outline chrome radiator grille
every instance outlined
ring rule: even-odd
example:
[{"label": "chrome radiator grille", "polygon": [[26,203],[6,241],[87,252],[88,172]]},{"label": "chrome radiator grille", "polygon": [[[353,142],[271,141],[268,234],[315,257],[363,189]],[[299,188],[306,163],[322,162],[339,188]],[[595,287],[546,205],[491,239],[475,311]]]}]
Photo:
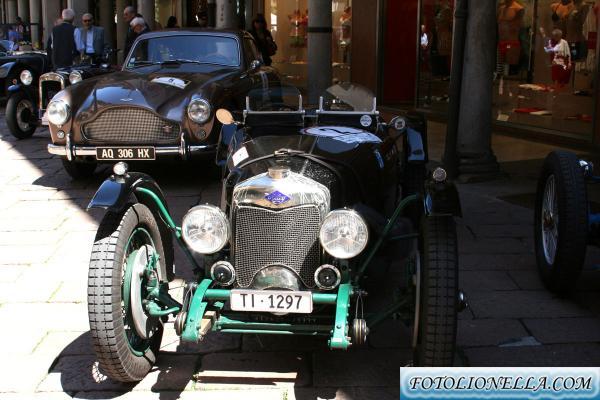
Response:
[{"label": "chrome radiator grille", "polygon": [[113,144],[161,144],[178,142],[180,135],[180,128],[179,124],[161,118],[152,112],[144,109],[132,107],[120,107],[109,109],[103,112],[94,120],[83,125],[82,130],[83,135],[90,141],[95,142],[103,142]]},{"label": "chrome radiator grille", "polygon": [[318,207],[313,205],[294,207],[277,211],[251,206],[240,206],[235,209],[234,221],[235,227],[235,266],[238,284],[242,287],[248,287],[252,282],[254,275],[264,267],[272,265],[284,265],[292,269],[296,272],[307,287],[314,287],[314,272],[319,265],[320,257],[320,247],[318,237],[321,221],[321,217]]}]

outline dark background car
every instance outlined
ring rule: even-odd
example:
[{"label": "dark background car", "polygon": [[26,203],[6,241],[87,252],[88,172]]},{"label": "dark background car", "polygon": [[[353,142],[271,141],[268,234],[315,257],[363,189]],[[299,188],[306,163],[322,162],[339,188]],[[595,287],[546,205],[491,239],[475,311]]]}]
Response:
[{"label": "dark background car", "polygon": [[69,85],[78,83],[82,80],[116,71],[117,67],[107,62],[114,50],[107,50],[102,56],[95,59],[88,58],[70,67],[61,68],[54,71],[47,72],[37,79],[31,69],[25,69],[20,72],[18,82],[8,87],[8,98],[6,110],[6,119],[7,125],[12,135],[19,139],[29,138],[33,134],[43,118],[47,106],[53,96]]},{"label": "dark background car", "polygon": [[247,93],[254,87],[266,86],[280,79],[274,68],[263,66],[252,35],[242,31],[197,30],[161,31],[144,34],[137,39],[124,63],[122,71],[98,78],[93,78],[60,92],[48,106],[47,112],[52,142],[48,147],[49,152],[62,157],[65,169],[74,179],[92,175],[98,162],[112,162],[120,160],[152,160],[165,157],[187,159],[197,155],[214,155],[220,127],[213,114],[220,106],[235,110],[243,109]]},{"label": "dark background car", "polygon": [[20,75],[23,70],[30,70],[34,80],[32,84],[37,85],[37,81],[42,74],[51,70],[51,61],[46,52],[34,50],[26,51],[13,51],[9,41],[3,40],[0,43],[0,97],[6,97],[9,95],[8,90],[9,87],[20,82]]}]

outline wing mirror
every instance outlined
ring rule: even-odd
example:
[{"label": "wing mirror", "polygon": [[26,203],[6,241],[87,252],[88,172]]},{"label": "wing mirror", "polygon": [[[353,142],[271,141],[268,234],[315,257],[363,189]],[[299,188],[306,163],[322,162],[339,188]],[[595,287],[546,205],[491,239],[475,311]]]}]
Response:
[{"label": "wing mirror", "polygon": [[234,118],[231,112],[226,109],[222,108],[221,108],[216,111],[216,117],[219,122],[224,125],[237,124],[239,123],[234,119]]}]

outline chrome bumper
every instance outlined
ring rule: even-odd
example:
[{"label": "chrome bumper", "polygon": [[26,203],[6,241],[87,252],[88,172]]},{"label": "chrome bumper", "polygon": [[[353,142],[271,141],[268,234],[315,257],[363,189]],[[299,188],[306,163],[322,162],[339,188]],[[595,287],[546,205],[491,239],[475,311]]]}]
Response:
[{"label": "chrome bumper", "polygon": [[[189,155],[201,153],[207,153],[213,150],[216,150],[216,145],[191,145],[184,148],[180,146],[171,146],[155,147],[155,152],[156,156],[166,156],[179,155],[182,159],[186,159]],[[75,157],[88,156],[96,156],[96,146],[85,146],[69,145],[69,140],[65,146],[60,145],[48,144],[47,148],[49,153],[55,155],[65,157],[70,160]],[[136,146],[127,145],[126,147],[134,147]]]}]

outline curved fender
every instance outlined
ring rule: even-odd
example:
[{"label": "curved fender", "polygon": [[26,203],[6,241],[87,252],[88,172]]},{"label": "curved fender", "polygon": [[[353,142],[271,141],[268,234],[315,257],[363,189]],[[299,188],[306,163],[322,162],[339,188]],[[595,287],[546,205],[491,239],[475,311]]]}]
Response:
[{"label": "curved fender", "polygon": [[7,78],[9,75],[11,71],[16,64],[16,62],[12,61],[14,62],[9,62],[1,65],[0,68],[0,78]]},{"label": "curved fender", "polygon": [[161,264],[163,271],[170,280],[174,277],[173,263],[174,257],[172,241],[172,231],[162,215],[159,207],[154,200],[147,195],[136,191],[137,188],[144,188],[150,190],[159,198],[168,213],[168,207],[163,193],[159,186],[153,178],[148,175],[143,173],[132,172],[123,177],[117,177],[113,175],[104,181],[88,205],[86,210],[95,209],[104,209],[113,212],[123,212],[128,205],[136,201],[143,204],[149,208],[157,220],[165,253],[166,262]]},{"label": "curved fender", "polygon": [[437,182],[430,181],[425,184],[424,203],[425,213],[429,216],[449,216],[462,217],[462,212],[459,194],[457,189],[454,183],[448,181],[439,183]]}]

